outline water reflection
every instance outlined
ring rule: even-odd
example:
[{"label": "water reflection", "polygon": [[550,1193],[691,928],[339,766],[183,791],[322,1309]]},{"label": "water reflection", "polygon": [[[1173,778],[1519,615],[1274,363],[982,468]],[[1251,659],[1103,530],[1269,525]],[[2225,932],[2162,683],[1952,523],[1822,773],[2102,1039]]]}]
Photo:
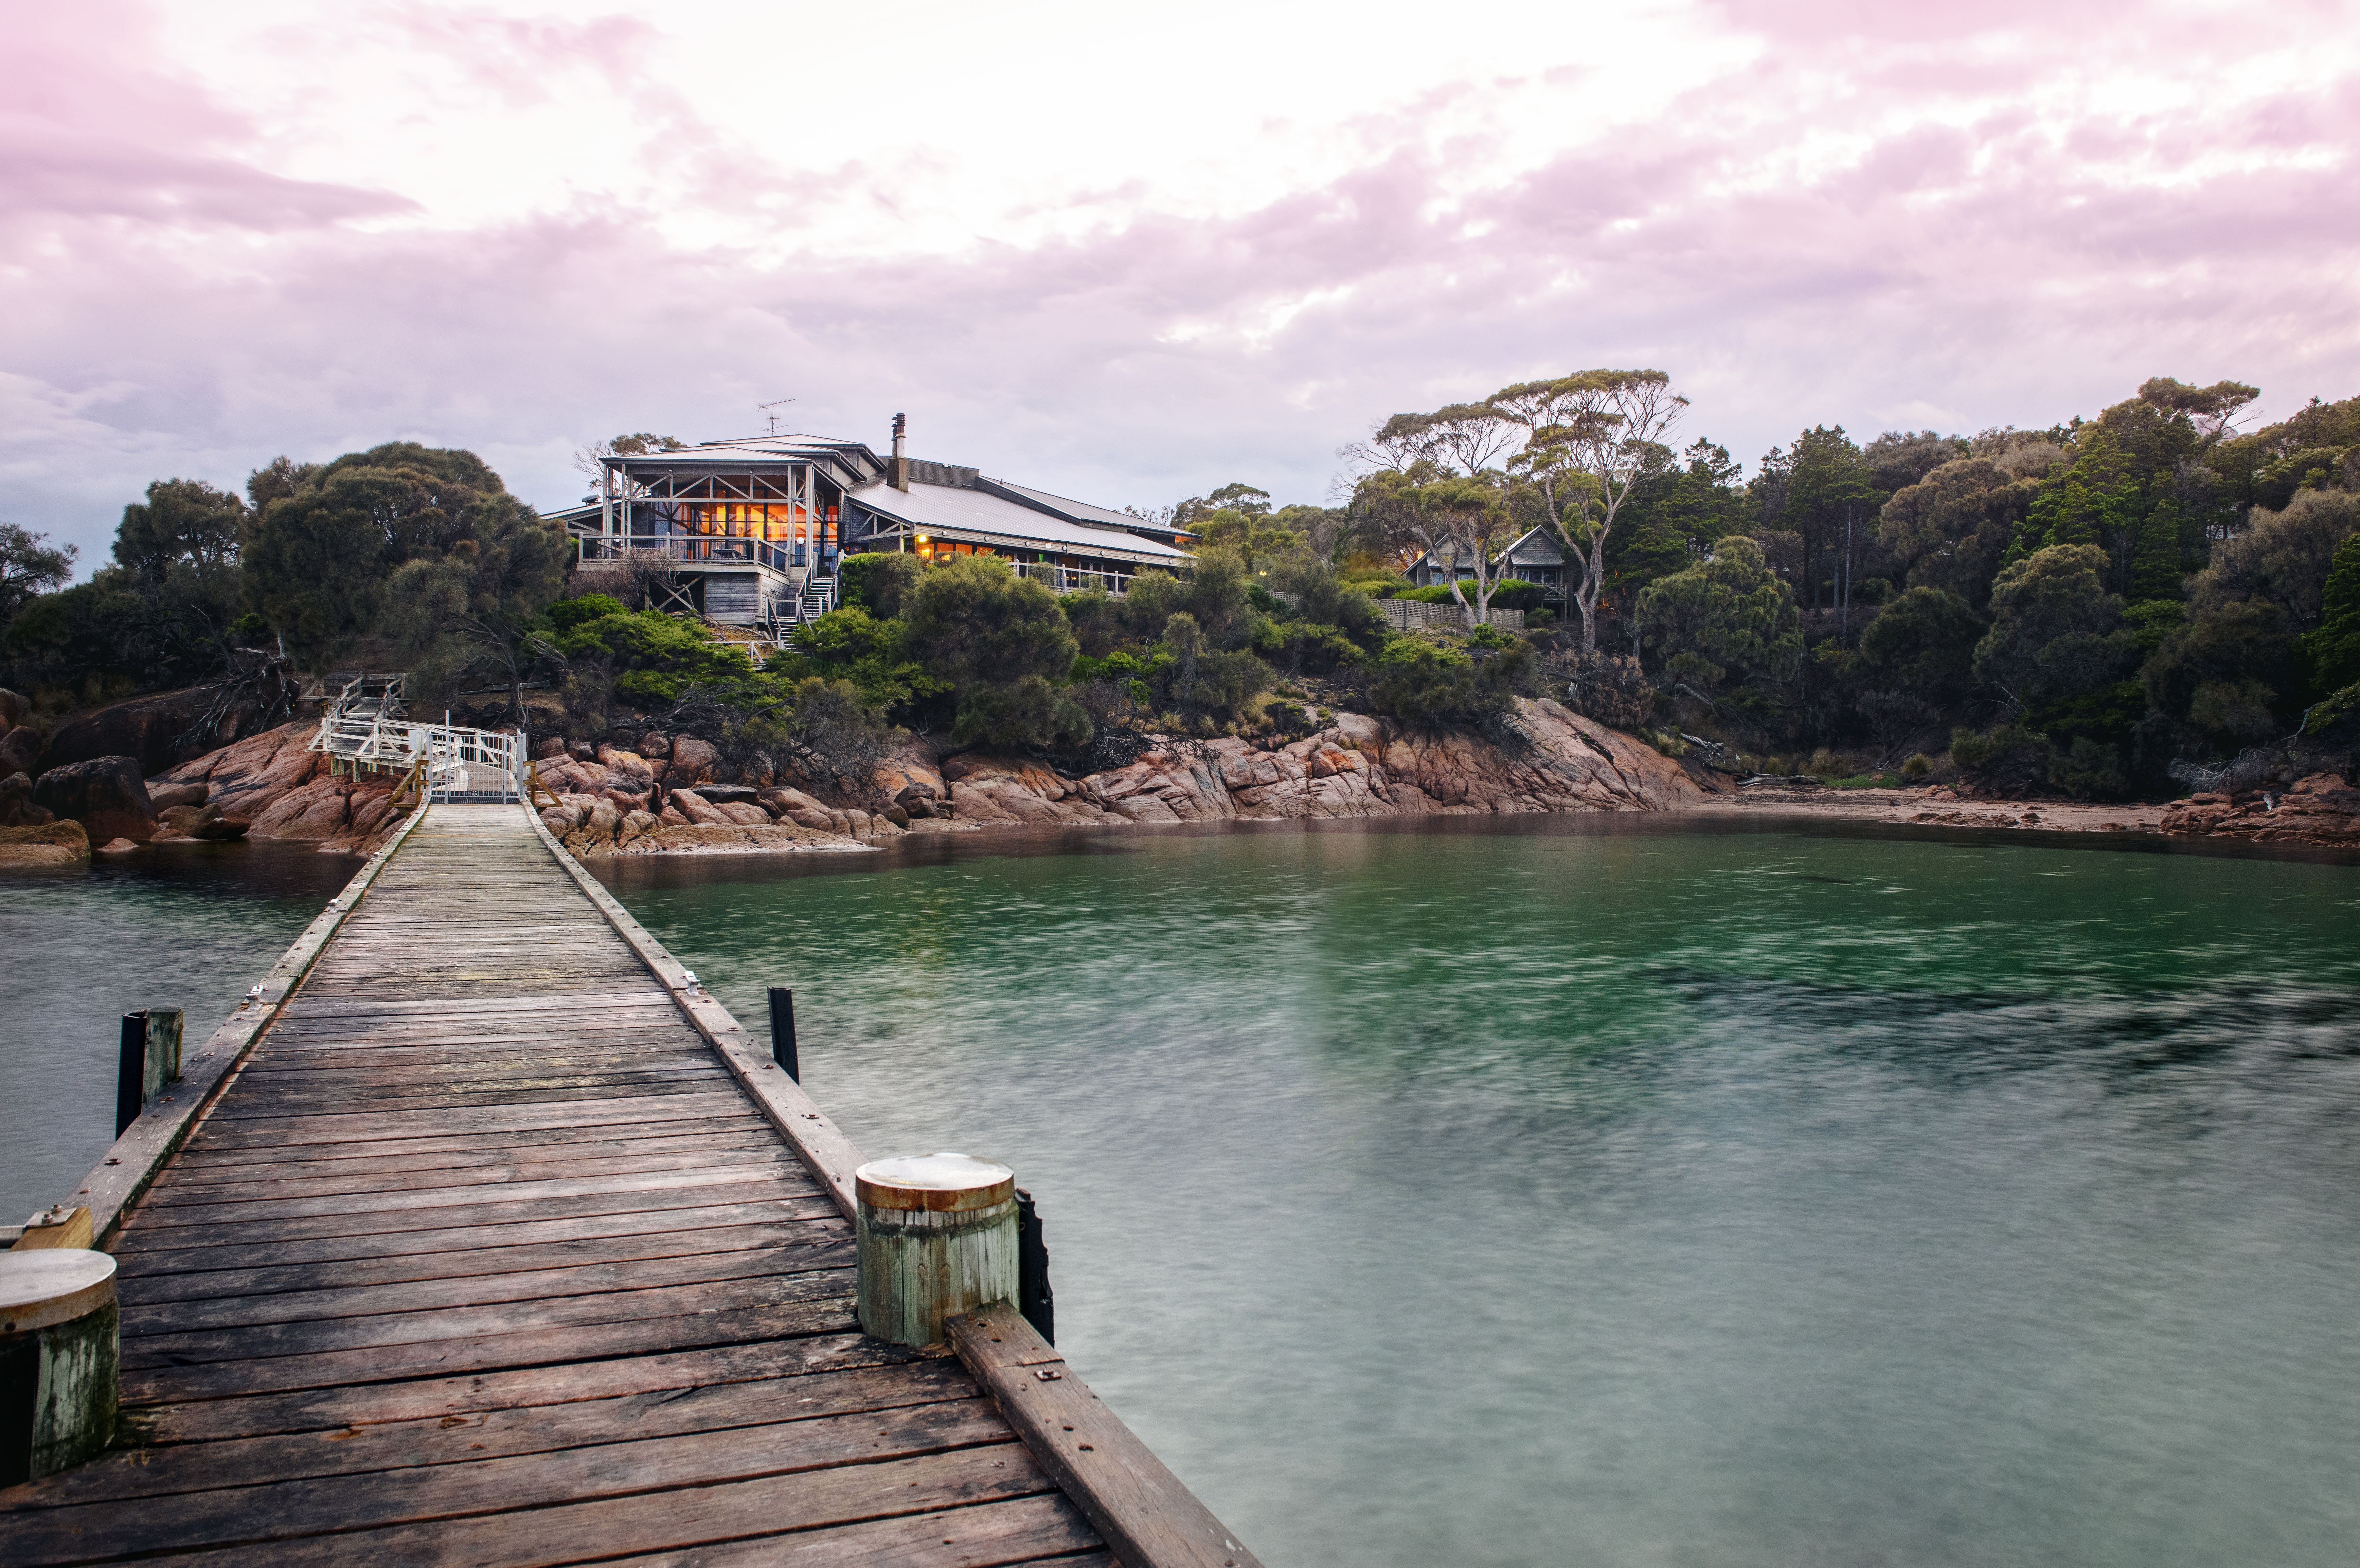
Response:
[{"label": "water reflection", "polygon": [[2360,1348],[2339,1328],[2360,1278],[2360,883],[2352,869],[2057,841],[1590,821],[956,839],[851,864],[620,865],[608,873],[636,913],[749,1020],[767,984],[794,985],[806,1083],[869,1150],[961,1148],[1011,1160],[1043,1199],[1055,1256],[1062,1342],[1115,1406],[1275,1563],[2342,1563],[2360,1521]]}]

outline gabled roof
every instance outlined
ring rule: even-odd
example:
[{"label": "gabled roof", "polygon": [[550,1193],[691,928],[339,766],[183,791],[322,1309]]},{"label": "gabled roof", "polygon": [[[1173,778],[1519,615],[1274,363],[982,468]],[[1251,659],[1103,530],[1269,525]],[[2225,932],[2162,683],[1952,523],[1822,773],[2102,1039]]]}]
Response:
[{"label": "gabled roof", "polygon": [[855,483],[881,472],[883,463],[865,442],[803,434],[784,434],[703,442],[688,447],[605,456],[602,463],[632,474],[668,471],[692,474],[771,463],[833,463],[847,473]]},{"label": "gabled roof", "polygon": [[880,480],[847,491],[847,501],[875,514],[934,535],[978,542],[1014,544],[1159,563],[1185,561],[1187,553],[1154,539],[1114,528],[1077,522],[1011,501],[983,490],[934,485],[913,481],[906,493]]},{"label": "gabled roof", "polygon": [[[1544,564],[1564,564],[1564,552],[1557,538],[1546,528],[1535,528],[1513,540],[1496,554],[1493,559],[1520,560]],[[1404,570],[1413,570],[1422,564],[1431,561],[1439,566],[1435,549],[1430,548],[1410,561]],[[1471,564],[1473,552],[1444,540],[1450,547],[1452,563],[1464,560]]]}]

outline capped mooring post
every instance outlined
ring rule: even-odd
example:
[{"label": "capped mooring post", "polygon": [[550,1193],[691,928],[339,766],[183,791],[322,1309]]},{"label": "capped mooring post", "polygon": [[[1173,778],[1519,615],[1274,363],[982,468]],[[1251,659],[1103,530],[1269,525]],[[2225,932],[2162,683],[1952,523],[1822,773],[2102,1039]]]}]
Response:
[{"label": "capped mooring post", "polygon": [[166,1084],[180,1078],[183,1015],[180,1010],[152,1008],[123,1014],[119,1040],[118,1087],[116,1134],[119,1138]]},{"label": "capped mooring post", "polygon": [[1013,1173],[1008,1167],[960,1154],[947,1152],[870,1161],[856,1171],[856,1221],[858,1322],[866,1334],[911,1347],[934,1344],[945,1338],[944,1318],[999,1301],[1014,1301],[1019,1289],[1019,1231]]},{"label": "capped mooring post", "polygon": [[0,1251],[0,1487],[18,1485],[85,1461],[105,1448],[115,1433],[118,1402],[119,1331],[115,1258],[105,1253],[76,1248]]}]

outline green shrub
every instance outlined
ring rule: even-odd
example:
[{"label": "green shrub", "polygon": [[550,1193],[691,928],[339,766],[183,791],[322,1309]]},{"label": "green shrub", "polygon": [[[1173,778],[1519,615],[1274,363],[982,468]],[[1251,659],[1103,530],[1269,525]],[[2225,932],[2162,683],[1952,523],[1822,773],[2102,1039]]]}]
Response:
[{"label": "green shrub", "polygon": [[627,613],[627,605],[606,593],[593,593],[572,599],[559,601],[550,605],[545,613],[552,625],[562,634],[571,632],[586,623],[609,616]]},{"label": "green shrub", "polygon": [[1931,773],[1933,766],[1932,759],[1924,753],[1920,752],[1913,755],[1905,761],[1902,769],[1904,777],[1911,780],[1922,779]]},{"label": "green shrub", "polygon": [[923,570],[918,557],[905,553],[873,552],[844,557],[839,565],[839,579],[844,604],[861,607],[879,619],[895,619],[906,615]]},{"label": "green shrub", "polygon": [[1480,659],[1426,638],[1408,637],[1390,642],[1369,673],[1368,701],[1375,711],[1423,729],[1491,728],[1511,708],[1512,701],[1530,675],[1533,656],[1529,646],[1519,642]]},{"label": "green shrub", "polygon": [[2069,751],[2052,752],[2048,768],[2049,781],[2077,799],[2118,799],[2128,792],[2130,780],[2118,750],[2084,735],[2074,737]]},{"label": "green shrub", "polygon": [[2010,723],[1983,734],[1962,729],[1953,733],[1950,755],[1963,776],[1972,785],[2003,792],[2024,792],[2047,782],[2051,746],[2044,735]]}]

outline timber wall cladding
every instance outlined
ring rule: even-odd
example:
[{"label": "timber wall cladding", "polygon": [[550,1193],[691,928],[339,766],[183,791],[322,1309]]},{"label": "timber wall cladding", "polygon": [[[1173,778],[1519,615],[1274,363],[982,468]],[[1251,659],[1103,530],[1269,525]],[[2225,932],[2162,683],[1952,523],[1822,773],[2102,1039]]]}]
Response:
[{"label": "timber wall cladding", "polygon": [[749,621],[758,617],[763,607],[759,576],[755,573],[715,572],[704,574],[706,617],[716,620]]}]

